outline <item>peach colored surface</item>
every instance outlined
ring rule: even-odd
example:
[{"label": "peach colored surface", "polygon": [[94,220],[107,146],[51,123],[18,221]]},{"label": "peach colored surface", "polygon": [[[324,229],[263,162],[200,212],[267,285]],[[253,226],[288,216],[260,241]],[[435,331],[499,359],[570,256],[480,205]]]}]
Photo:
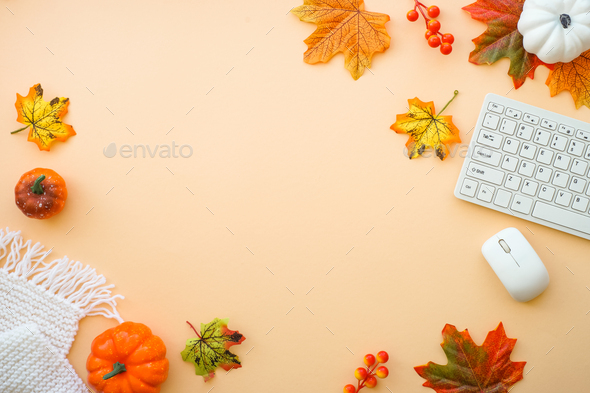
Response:
[{"label": "peach colored surface", "polygon": [[[549,71],[543,68],[518,91],[511,90],[507,59],[493,66],[473,66],[467,60],[474,38],[486,29],[460,9],[461,1],[440,0],[442,29],[455,35],[454,53],[446,58],[426,46],[423,24],[404,20],[412,1],[367,0],[368,10],[390,14],[391,49],[375,56],[371,72],[354,82],[338,54],[326,65],[303,64],[304,39],[316,28],[287,13],[299,1],[80,1],[24,2],[1,0],[0,83],[1,225],[23,230],[24,236],[54,248],[54,257],[65,255],[96,267],[126,297],[118,307],[124,319],[146,323],[168,346],[171,369],[162,392],[249,392],[342,392],[365,353],[386,349],[390,354],[390,376],[374,392],[428,392],[413,367],[430,361],[447,362],[439,345],[445,323],[469,330],[478,344],[502,320],[509,337],[519,338],[511,360],[527,362],[525,377],[512,392],[583,392],[590,383],[590,290],[590,242],[461,201],[452,196],[462,158],[408,160],[402,153],[407,138],[388,129],[411,97],[435,101],[439,110],[458,88],[460,94],[448,109],[467,144],[485,94],[492,92],[583,120],[590,120],[588,108],[576,110],[568,93],[551,99],[544,81]],[[543,259],[552,278],[548,290],[537,299],[523,305],[512,300],[481,255],[480,247],[489,236],[511,225],[521,230]],[[191,333],[185,322],[207,322],[216,317],[230,317],[230,328],[240,330],[248,339],[234,350],[243,361],[243,368],[226,375],[223,370],[207,385],[179,355]],[[43,153],[22,134],[9,135],[16,127],[15,97],[40,81],[49,100],[57,95],[72,99],[66,120],[79,134]],[[51,167],[66,179],[70,195],[63,213],[47,221],[28,220],[13,204],[13,188],[21,174],[35,167]],[[106,158],[102,151],[108,144],[172,144],[191,144],[194,153],[188,158]],[[68,359],[85,380],[85,362],[92,338],[117,322],[99,317],[84,318]]]}]

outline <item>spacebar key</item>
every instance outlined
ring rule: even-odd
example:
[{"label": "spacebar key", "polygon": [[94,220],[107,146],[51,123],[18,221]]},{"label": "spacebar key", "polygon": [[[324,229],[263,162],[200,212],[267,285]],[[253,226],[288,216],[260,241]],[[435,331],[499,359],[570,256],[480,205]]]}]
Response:
[{"label": "spacebar key", "polygon": [[540,219],[588,234],[590,234],[590,218],[579,214],[538,201],[533,211],[532,216]]}]

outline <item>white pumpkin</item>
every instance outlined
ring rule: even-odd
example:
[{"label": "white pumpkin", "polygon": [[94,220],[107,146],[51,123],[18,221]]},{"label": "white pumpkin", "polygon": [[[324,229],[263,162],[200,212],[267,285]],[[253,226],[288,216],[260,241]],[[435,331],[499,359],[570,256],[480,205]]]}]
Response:
[{"label": "white pumpkin", "polygon": [[523,44],[526,51],[537,55],[539,59],[548,64],[553,64],[559,62],[569,62],[575,59],[583,52],[590,49],[590,0],[526,0],[518,24],[518,30],[524,37]]}]

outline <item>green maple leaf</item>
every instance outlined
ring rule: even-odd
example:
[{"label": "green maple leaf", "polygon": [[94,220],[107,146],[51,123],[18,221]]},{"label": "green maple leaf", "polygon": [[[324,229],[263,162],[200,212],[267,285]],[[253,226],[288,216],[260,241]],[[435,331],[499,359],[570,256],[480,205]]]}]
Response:
[{"label": "green maple leaf", "polygon": [[185,349],[181,353],[183,360],[188,361],[194,364],[196,374],[203,376],[206,382],[215,376],[215,368],[220,367],[227,371],[242,367],[238,356],[229,351],[230,346],[241,344],[246,338],[237,331],[232,331],[227,328],[228,319],[215,319],[207,324],[201,324],[201,333],[197,332],[195,328],[187,321],[198,337],[187,340]]},{"label": "green maple leaf", "polygon": [[474,3],[462,8],[469,13],[473,19],[486,23],[488,27],[485,32],[472,41],[477,47],[470,53],[469,61],[477,65],[486,64],[490,65],[503,58],[510,58],[510,66],[508,74],[512,77],[514,85],[517,89],[524,84],[527,76],[533,79],[536,68],[541,65],[546,65],[535,55],[527,52],[523,46],[523,36],[519,33],[517,26],[525,0],[478,0]]}]

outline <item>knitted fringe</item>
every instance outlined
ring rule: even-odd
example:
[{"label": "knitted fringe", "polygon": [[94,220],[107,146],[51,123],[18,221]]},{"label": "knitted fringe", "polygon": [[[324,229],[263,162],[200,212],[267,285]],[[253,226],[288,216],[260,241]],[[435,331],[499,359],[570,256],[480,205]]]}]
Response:
[{"label": "knitted fringe", "polygon": [[112,295],[110,290],[114,285],[106,285],[106,278],[102,275],[97,274],[95,270],[88,265],[84,267],[79,261],[71,261],[65,256],[47,263],[45,259],[53,249],[43,252],[44,247],[39,243],[33,244],[31,240],[25,242],[21,235],[21,231],[10,231],[6,227],[6,232],[0,228],[0,270],[28,280],[32,283],[61,298],[80,309],[85,316],[100,315],[109,318],[113,318],[122,323],[123,321],[116,308],[116,298],[123,299],[122,295]]}]

